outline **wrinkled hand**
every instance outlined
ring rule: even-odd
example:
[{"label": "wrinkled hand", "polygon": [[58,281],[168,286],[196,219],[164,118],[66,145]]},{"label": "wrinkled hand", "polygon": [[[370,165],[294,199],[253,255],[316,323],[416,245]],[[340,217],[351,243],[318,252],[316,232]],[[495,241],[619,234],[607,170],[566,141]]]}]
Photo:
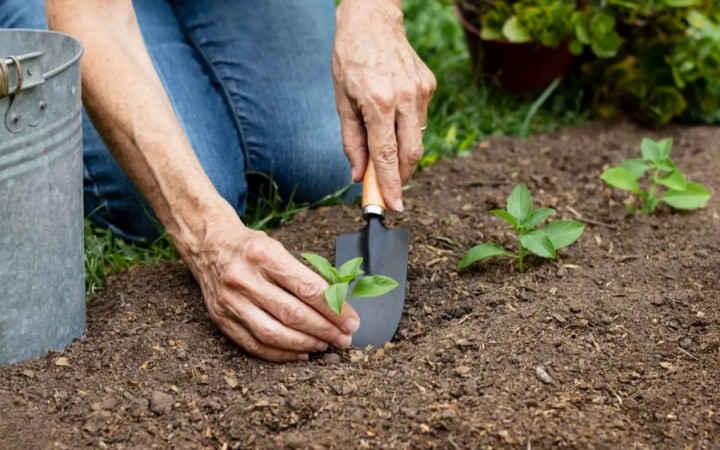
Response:
[{"label": "wrinkled hand", "polygon": [[381,192],[386,203],[392,210],[403,211],[402,187],[409,179],[423,154],[422,129],[426,124],[428,106],[436,86],[435,77],[414,51],[406,38],[402,23],[402,12],[398,1],[384,0],[343,0],[337,9],[337,22],[333,55],[333,72],[338,110],[341,122],[344,149],[352,167],[353,181],[358,182],[362,180],[368,160],[368,150],[375,167]]},{"label": "wrinkled hand", "polygon": [[201,287],[210,318],[222,332],[250,354],[268,360],[283,362],[308,359],[309,353],[327,350],[328,343],[341,347],[351,345],[351,334],[359,327],[359,317],[349,304],[345,304],[341,315],[337,315],[327,306],[324,294],[327,282],[295,258],[277,241],[260,232],[245,228],[237,217],[231,215],[212,220],[197,251],[189,252],[186,259]]}]

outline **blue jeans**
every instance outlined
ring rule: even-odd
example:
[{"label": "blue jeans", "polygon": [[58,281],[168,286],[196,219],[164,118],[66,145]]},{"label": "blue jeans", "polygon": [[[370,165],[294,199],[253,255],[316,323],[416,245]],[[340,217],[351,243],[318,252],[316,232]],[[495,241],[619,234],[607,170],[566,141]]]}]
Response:
[{"label": "blue jeans", "polygon": [[[335,8],[333,0],[134,0],[134,6],[147,48],[183,128],[204,169],[222,197],[230,203],[242,218],[247,198],[256,193],[261,181],[269,177],[276,182],[282,199],[311,203],[352,183],[350,165],[344,156],[331,76],[331,60]],[[85,211],[96,224],[109,228],[131,242],[155,239],[162,231],[149,205],[115,161],[86,115],[83,124]],[[0,27],[47,29],[43,0],[1,0],[0,5]],[[359,185],[355,185],[348,198],[358,194]]]}]

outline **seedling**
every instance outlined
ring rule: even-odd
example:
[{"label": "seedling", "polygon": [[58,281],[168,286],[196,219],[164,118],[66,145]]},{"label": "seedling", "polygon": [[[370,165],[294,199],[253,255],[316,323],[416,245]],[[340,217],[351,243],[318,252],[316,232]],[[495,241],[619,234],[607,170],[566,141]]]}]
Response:
[{"label": "seedling", "polygon": [[357,279],[350,296],[355,297],[378,297],[394,289],[399,284],[394,280],[383,275],[361,276],[365,273],[361,269],[363,257],[354,258],[344,263],[337,269],[325,258],[319,255],[310,253],[301,254],[320,274],[330,285],[324,293],[328,305],[337,315],[341,313],[344,302],[347,301],[350,285]]},{"label": "seedling", "polygon": [[[640,209],[643,214],[648,215],[655,211],[659,202],[663,202],[673,208],[684,210],[693,210],[704,206],[709,200],[711,195],[708,189],[702,184],[688,181],[683,173],[679,170],[670,157],[672,139],[668,138],[658,141],[644,138],[641,143],[641,149],[642,159],[628,159],[616,167],[609,168],[602,173],[601,179],[609,185],[622,190],[629,191],[637,197],[642,204]],[[640,183],[645,175],[649,175],[646,190]],[[636,208],[632,205],[628,205],[629,211],[634,212]],[[661,195],[658,191],[661,187],[667,188]]]},{"label": "seedling", "polygon": [[489,212],[502,219],[512,226],[518,236],[518,253],[512,253],[501,246],[493,243],[486,243],[475,246],[466,252],[458,265],[458,271],[462,270],[473,263],[495,257],[509,257],[517,259],[519,271],[524,271],[524,259],[528,252],[547,259],[556,259],[558,250],[573,244],[584,232],[584,224],[573,220],[560,220],[551,222],[541,228],[537,227],[555,213],[555,209],[549,208],[533,209],[533,201],[530,193],[524,184],[520,184],[514,188],[507,200],[507,209],[497,209]]}]

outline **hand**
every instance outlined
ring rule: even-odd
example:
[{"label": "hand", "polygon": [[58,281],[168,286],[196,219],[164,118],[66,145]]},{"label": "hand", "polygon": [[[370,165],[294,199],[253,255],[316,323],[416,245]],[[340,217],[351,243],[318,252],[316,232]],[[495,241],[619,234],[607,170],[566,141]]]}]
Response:
[{"label": "hand", "polygon": [[403,211],[402,187],[409,179],[423,154],[422,130],[426,125],[428,105],[436,87],[435,77],[410,46],[403,29],[400,2],[385,0],[343,0],[337,9],[337,23],[333,56],[333,71],[338,111],[340,117],[344,149],[352,167],[353,181],[358,182],[363,178],[368,159],[368,149],[377,173],[380,189],[387,206],[396,211]]},{"label": "hand", "polygon": [[342,314],[338,315],[327,306],[323,291],[328,285],[325,280],[295,258],[277,241],[260,232],[245,228],[235,214],[209,220],[206,234],[197,251],[188,252],[186,259],[201,287],[210,318],[221,331],[251,355],[278,362],[308,360],[308,353],[327,350],[328,342],[341,348],[351,344],[351,334],[359,327],[359,317],[349,304],[344,305]]}]

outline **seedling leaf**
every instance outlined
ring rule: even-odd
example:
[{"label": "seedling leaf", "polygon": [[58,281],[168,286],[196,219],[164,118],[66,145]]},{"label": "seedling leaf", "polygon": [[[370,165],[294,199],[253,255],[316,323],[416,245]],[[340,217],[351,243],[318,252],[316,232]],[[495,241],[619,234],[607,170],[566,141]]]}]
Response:
[{"label": "seedling leaf", "polygon": [[701,184],[693,182],[687,182],[685,190],[681,191],[671,189],[666,192],[662,198],[663,201],[674,208],[685,210],[691,210],[699,208],[705,205],[709,200],[711,196],[710,192],[706,187]]},{"label": "seedling leaf", "polygon": [[624,168],[634,174],[636,180],[637,180],[644,176],[648,169],[648,164],[644,161],[640,159],[629,159],[621,163],[619,167]]},{"label": "seedling leaf", "polygon": [[644,160],[650,162],[654,162],[659,161],[662,157],[662,151],[659,145],[654,141],[648,138],[643,138],[641,144],[641,150],[642,156]]},{"label": "seedling leaf", "polygon": [[541,257],[553,259],[557,256],[551,240],[543,230],[534,230],[526,234],[520,236],[521,245],[531,252]]},{"label": "seedling leaf", "polygon": [[584,233],[584,226],[582,223],[572,220],[559,220],[550,223],[542,229],[548,236],[555,250],[559,250],[572,244]]},{"label": "seedling leaf", "polygon": [[659,151],[660,158],[661,160],[668,159],[672,146],[673,142],[672,138],[666,138],[656,142],[656,145]]},{"label": "seedling leaf", "polygon": [[380,275],[376,275],[372,276],[367,276],[359,279],[354,288],[351,295],[355,297],[374,297],[383,295],[398,286],[398,283],[390,278]]},{"label": "seedling leaf", "polygon": [[341,282],[350,282],[364,272],[360,268],[364,259],[361,257],[356,257],[342,264],[338,271],[338,277]]},{"label": "seedling leaf", "polygon": [[524,184],[520,184],[515,187],[509,196],[507,202],[507,210],[517,221],[520,226],[523,225],[532,211],[532,198],[527,188]]},{"label": "seedling leaf", "polygon": [[636,194],[640,194],[640,188],[637,180],[634,174],[626,168],[620,167],[615,167],[606,170],[601,174],[601,179],[610,185],[614,187],[632,192]]},{"label": "seedling leaf", "polygon": [[663,176],[657,179],[657,183],[661,184],[673,190],[682,191],[686,189],[687,182],[684,176],[679,170],[674,170],[669,172]]},{"label": "seedling leaf", "polygon": [[533,211],[530,215],[525,226],[529,229],[533,228],[541,223],[552,215],[557,211],[551,208],[541,208]]},{"label": "seedling leaf", "polygon": [[301,256],[309,262],[314,268],[318,270],[325,280],[332,284],[338,281],[337,271],[327,259],[319,255],[311,253],[302,253]]},{"label": "seedling leaf", "polygon": [[349,286],[347,282],[343,282],[334,284],[329,287],[325,290],[325,297],[328,305],[332,310],[338,314],[341,314],[343,305]]},{"label": "seedling leaf", "polygon": [[505,210],[497,209],[489,211],[491,214],[504,220],[508,223],[514,228],[517,229],[518,227],[518,221],[510,213]]},{"label": "seedling leaf", "polygon": [[481,261],[493,257],[512,255],[499,245],[491,243],[485,243],[473,247],[467,251],[461,260],[458,265],[458,270],[462,270],[475,262]]}]

